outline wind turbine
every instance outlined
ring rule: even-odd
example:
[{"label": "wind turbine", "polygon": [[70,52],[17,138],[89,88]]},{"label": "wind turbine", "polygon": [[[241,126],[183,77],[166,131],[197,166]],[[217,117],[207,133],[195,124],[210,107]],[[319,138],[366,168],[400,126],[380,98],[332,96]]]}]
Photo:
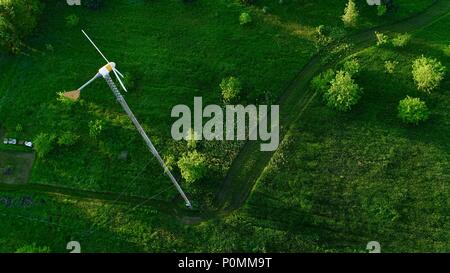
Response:
[{"label": "wind turbine", "polygon": [[86,33],[83,29],[82,32],[94,47],[107,63],[107,64],[100,68],[97,74],[91,79],[79,88],[76,90],[64,93],[64,96],[70,99],[74,100],[78,100],[80,96],[81,91],[98,78],[103,77],[109,86],[115,96],[117,100],[131,120],[140,134],[144,140],[151,153],[155,156],[166,174],[167,174],[178,191],[183,198],[188,208],[192,209],[191,203],[183,191],[181,187],[164,162],[157,151],[150,139],[147,135],[142,127],[134,115],[112,79],[109,73],[113,72],[120,84],[126,93],[127,90],[120,77],[125,78],[116,68],[116,64],[113,62],[109,62],[105,56]]}]

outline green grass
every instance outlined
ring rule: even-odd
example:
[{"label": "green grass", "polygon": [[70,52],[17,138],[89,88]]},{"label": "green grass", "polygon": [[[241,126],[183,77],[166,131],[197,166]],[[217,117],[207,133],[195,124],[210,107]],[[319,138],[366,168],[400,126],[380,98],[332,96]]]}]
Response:
[{"label": "green grass", "polygon": [[[23,136],[34,138],[40,131],[59,135],[66,131],[79,135],[81,139],[73,147],[58,147],[44,160],[38,160],[34,168],[31,183],[48,183],[94,190],[121,191],[136,174],[150,160],[150,165],[141,179],[131,186],[130,193],[150,194],[164,186],[166,181],[157,163],[145,149],[141,140],[111,94],[104,82],[100,80],[84,91],[82,103],[68,108],[56,101],[56,91],[75,89],[92,76],[104,62],[79,31],[83,27],[94,39],[110,59],[118,62],[120,71],[136,74],[138,87],[127,94],[126,99],[163,155],[174,155],[176,159],[186,148],[184,143],[175,143],[170,136],[170,126],[174,120],[170,116],[171,108],[178,104],[192,105],[194,96],[202,96],[205,103],[220,103],[218,86],[222,78],[231,75],[240,78],[245,87],[244,100],[251,102],[261,101],[266,96],[264,92],[277,96],[285,83],[301,68],[315,49],[306,34],[294,37],[279,27],[264,22],[262,18],[249,27],[240,27],[238,19],[240,12],[246,8],[229,1],[203,1],[193,4],[186,5],[179,1],[156,1],[149,4],[112,1],[101,12],[70,8],[60,1],[56,3],[49,1],[36,34],[28,42],[40,52],[18,57],[2,56],[0,60],[3,68],[0,88],[2,125],[10,132],[19,122],[24,127]],[[201,149],[211,157],[210,180],[219,181],[237,150],[236,144],[207,143]],[[106,120],[106,128],[96,141],[88,137],[88,122],[97,119]],[[74,12],[81,18],[79,27],[67,28],[64,22],[64,17]],[[117,156],[123,149],[129,151],[130,157],[127,162],[118,161]],[[45,50],[47,44],[53,45],[54,51]],[[222,158],[219,162],[213,158]]]},{"label": "green grass", "polygon": [[[0,56],[2,71],[0,78],[0,103],[1,123],[9,133],[18,123],[23,126],[23,137],[32,138],[41,132],[60,135],[67,131],[81,137],[72,147],[57,146],[45,159],[38,159],[33,169],[31,183],[47,183],[92,190],[113,191],[126,190],[131,193],[151,194],[165,186],[167,181],[156,162],[145,149],[143,144],[103,81],[99,80],[83,92],[83,102],[69,108],[56,101],[56,92],[77,88],[94,74],[104,62],[81,34],[80,28],[84,28],[100,46],[109,59],[118,62],[120,71],[136,75],[136,88],[126,95],[128,102],[163,155],[172,155],[177,159],[186,149],[185,144],[171,141],[169,128],[174,120],[170,117],[171,108],[178,104],[192,105],[194,96],[202,96],[205,103],[220,103],[218,86],[222,78],[233,75],[239,78],[244,86],[243,103],[267,103],[266,98],[274,100],[315,51],[312,33],[318,24],[335,25],[342,11],[329,1],[312,2],[305,11],[303,3],[288,3],[285,7],[297,7],[289,13],[281,7],[275,7],[266,15],[256,8],[242,6],[233,1],[199,1],[190,5],[174,0],[148,3],[120,1],[109,1],[104,10],[98,11],[69,7],[60,1],[47,1],[43,17],[35,35],[29,39],[29,44],[38,51],[22,56]],[[205,183],[208,192],[213,192],[218,183],[223,177],[239,147],[238,143],[205,143],[199,149],[210,157],[210,171]],[[88,122],[97,119],[106,120],[105,129],[97,140],[88,137]],[[243,10],[249,10],[254,18],[252,25],[243,27],[239,25],[238,17]],[[408,4],[408,12],[399,13],[399,18],[410,15],[427,5],[430,1],[423,0],[414,5]],[[75,13],[80,19],[79,26],[70,28],[65,25],[65,17]],[[142,177],[130,183],[147,162],[151,162]],[[123,150],[129,151],[129,158],[126,162],[116,159]],[[374,19],[370,26],[382,23]],[[293,15],[299,19],[292,22]],[[54,50],[47,50],[49,44]],[[317,11],[324,12],[319,17]]]},{"label": "green grass", "polygon": [[[450,194],[447,184],[450,180],[449,107],[450,96],[448,92],[450,85],[448,75],[441,87],[428,96],[417,91],[412,80],[411,67],[413,59],[423,54],[437,58],[448,68],[450,63],[443,53],[450,41],[445,34],[450,22],[450,16],[445,18],[416,34],[414,42],[405,49],[398,49],[373,47],[356,54],[364,68],[356,80],[365,90],[360,103],[350,113],[339,114],[326,107],[320,99],[315,100],[285,140],[256,186],[243,212],[256,222],[293,233],[307,233],[316,238],[318,243],[339,251],[363,250],[368,241],[380,241],[384,251],[449,251],[450,245],[448,227],[448,202]],[[432,115],[429,121],[419,126],[405,126],[397,117],[397,105],[406,95],[422,97],[430,107]],[[393,76],[384,72],[384,60],[395,60],[399,62]]]},{"label": "green grass", "polygon": [[[447,133],[448,115],[448,79],[437,93],[426,99],[433,113],[431,120],[421,127],[405,127],[396,118],[396,103],[407,94],[417,95],[409,73],[410,57],[424,53],[444,59],[444,51],[450,41],[446,40],[449,16],[418,34],[412,46],[401,51],[371,48],[358,54],[365,68],[357,79],[365,91],[362,102],[348,114],[336,114],[316,100],[289,134],[256,186],[244,208],[229,215],[195,225],[187,225],[175,216],[149,208],[115,205],[60,196],[54,197],[27,191],[0,194],[15,200],[10,208],[0,204],[0,252],[11,252],[25,245],[49,246],[52,252],[65,252],[68,240],[80,240],[84,252],[183,252],[229,252],[236,251],[281,252],[364,251],[368,241],[380,240],[384,251],[448,251],[448,190],[444,182],[449,181]],[[218,85],[223,77],[233,75],[239,77],[245,86],[244,102],[264,102],[266,91],[275,99],[316,50],[312,37],[313,28],[320,24],[337,26],[345,1],[286,1],[285,5],[270,5],[270,15],[264,15],[258,10],[266,1],[254,8],[243,7],[232,1],[216,0],[184,5],[179,1],[156,1],[146,5],[141,2],[110,1],[104,11],[96,12],[69,8],[60,2],[47,1],[47,9],[37,33],[29,42],[34,48],[46,51],[18,57],[0,56],[0,123],[11,133],[19,122],[24,129],[22,138],[30,138],[41,132],[60,134],[68,130],[81,136],[78,144],[70,147],[56,147],[48,157],[35,163],[31,181],[99,191],[123,191],[149,197],[170,185],[118,106],[104,83],[100,81],[85,91],[82,103],[66,107],[56,101],[56,91],[75,89],[94,73],[102,61],[76,28],[68,29],[63,22],[66,16],[74,12],[81,18],[80,27],[85,28],[111,60],[117,61],[122,72],[134,72],[139,76],[136,89],[127,94],[127,100],[163,154],[179,155],[186,150],[184,143],[170,141],[171,107],[179,103],[192,104],[193,95],[202,95],[206,102],[219,103]],[[201,143],[200,150],[208,154],[211,165],[209,183],[205,181],[206,194],[214,191],[235,155],[239,144]],[[365,28],[410,16],[432,1],[400,1],[403,7],[398,17],[385,21],[371,16],[366,8],[362,11]],[[96,119],[106,119],[106,129],[97,140],[89,138],[87,123]],[[384,57],[397,56],[400,69],[394,76],[384,74]],[[249,9],[255,18],[254,24],[243,28],[238,23],[239,12]],[[130,156],[126,162],[116,159],[121,150],[129,150]],[[31,196],[35,201],[32,206],[21,206],[21,198]],[[147,163],[151,163],[138,178],[133,179]],[[44,50],[46,44],[52,44],[54,52]]]}]

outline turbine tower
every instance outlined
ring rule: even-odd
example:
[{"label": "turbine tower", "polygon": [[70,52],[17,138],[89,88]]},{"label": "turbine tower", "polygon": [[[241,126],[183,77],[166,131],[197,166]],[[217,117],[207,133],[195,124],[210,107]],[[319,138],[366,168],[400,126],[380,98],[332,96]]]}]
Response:
[{"label": "turbine tower", "polygon": [[150,151],[156,158],[166,174],[167,174],[174,185],[184,200],[187,207],[192,209],[192,205],[179,184],[166,165],[146,133],[138,121],[133,113],[111,77],[109,73],[113,72],[125,92],[128,92],[120,77],[124,77],[116,68],[116,64],[113,62],[109,62],[108,60],[99,49],[86,33],[82,30],[83,33],[107,63],[106,65],[99,69],[98,73],[90,80],[78,89],[76,90],[64,93],[64,96],[73,100],[77,100],[80,96],[81,91],[98,78],[103,77],[112,91],[118,102],[131,120],[143,139]]}]

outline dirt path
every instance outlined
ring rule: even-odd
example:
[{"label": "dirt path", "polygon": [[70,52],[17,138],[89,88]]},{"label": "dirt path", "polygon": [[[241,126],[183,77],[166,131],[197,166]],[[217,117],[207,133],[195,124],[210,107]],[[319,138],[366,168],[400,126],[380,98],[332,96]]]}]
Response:
[{"label": "dirt path", "polygon": [[[12,185],[0,184],[0,191],[34,191],[50,195],[65,196],[82,200],[133,205],[138,206],[149,206],[164,212],[194,219],[196,223],[200,218],[205,219],[215,215],[222,215],[241,207],[251,192],[256,182],[273,156],[274,152],[259,152],[260,142],[254,141],[245,144],[232,165],[216,196],[215,201],[217,209],[214,213],[193,211],[182,208],[173,203],[143,197],[121,196],[117,193],[108,193],[94,192],[55,186],[35,184],[21,185]],[[317,94],[308,89],[308,85],[312,77],[336,62],[323,63],[322,56],[318,54],[312,58],[287,87],[279,101],[280,109],[280,135],[280,142],[293,125],[298,121],[307,107]],[[414,16],[391,25],[374,28],[345,38],[355,46],[345,55],[348,56],[366,47],[372,46],[375,42],[374,31],[389,32],[411,32],[419,30],[431,24],[446,15],[450,10],[450,0],[436,0],[434,4],[423,12]]]}]

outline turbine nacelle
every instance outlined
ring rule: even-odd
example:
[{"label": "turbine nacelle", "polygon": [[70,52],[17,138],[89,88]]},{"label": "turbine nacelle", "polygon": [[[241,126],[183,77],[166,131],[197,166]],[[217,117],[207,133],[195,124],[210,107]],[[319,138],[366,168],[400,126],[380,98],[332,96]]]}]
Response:
[{"label": "turbine nacelle", "polygon": [[106,65],[99,69],[99,73],[104,77],[108,75],[112,72],[113,72],[116,66],[116,63],[112,62],[107,63]]},{"label": "turbine nacelle", "polygon": [[72,91],[66,92],[63,95],[67,98],[71,100],[78,100],[80,96],[80,92],[97,78],[101,77],[105,78],[109,76],[111,72],[113,72],[124,91],[127,92],[127,90],[124,84],[120,78],[124,78],[124,75],[117,70],[116,67],[116,63],[114,62],[109,62],[108,60],[87,34],[86,34],[83,29],[82,32],[91,43],[94,47],[107,63],[106,65],[99,69],[97,74],[90,80],[78,89]]}]

